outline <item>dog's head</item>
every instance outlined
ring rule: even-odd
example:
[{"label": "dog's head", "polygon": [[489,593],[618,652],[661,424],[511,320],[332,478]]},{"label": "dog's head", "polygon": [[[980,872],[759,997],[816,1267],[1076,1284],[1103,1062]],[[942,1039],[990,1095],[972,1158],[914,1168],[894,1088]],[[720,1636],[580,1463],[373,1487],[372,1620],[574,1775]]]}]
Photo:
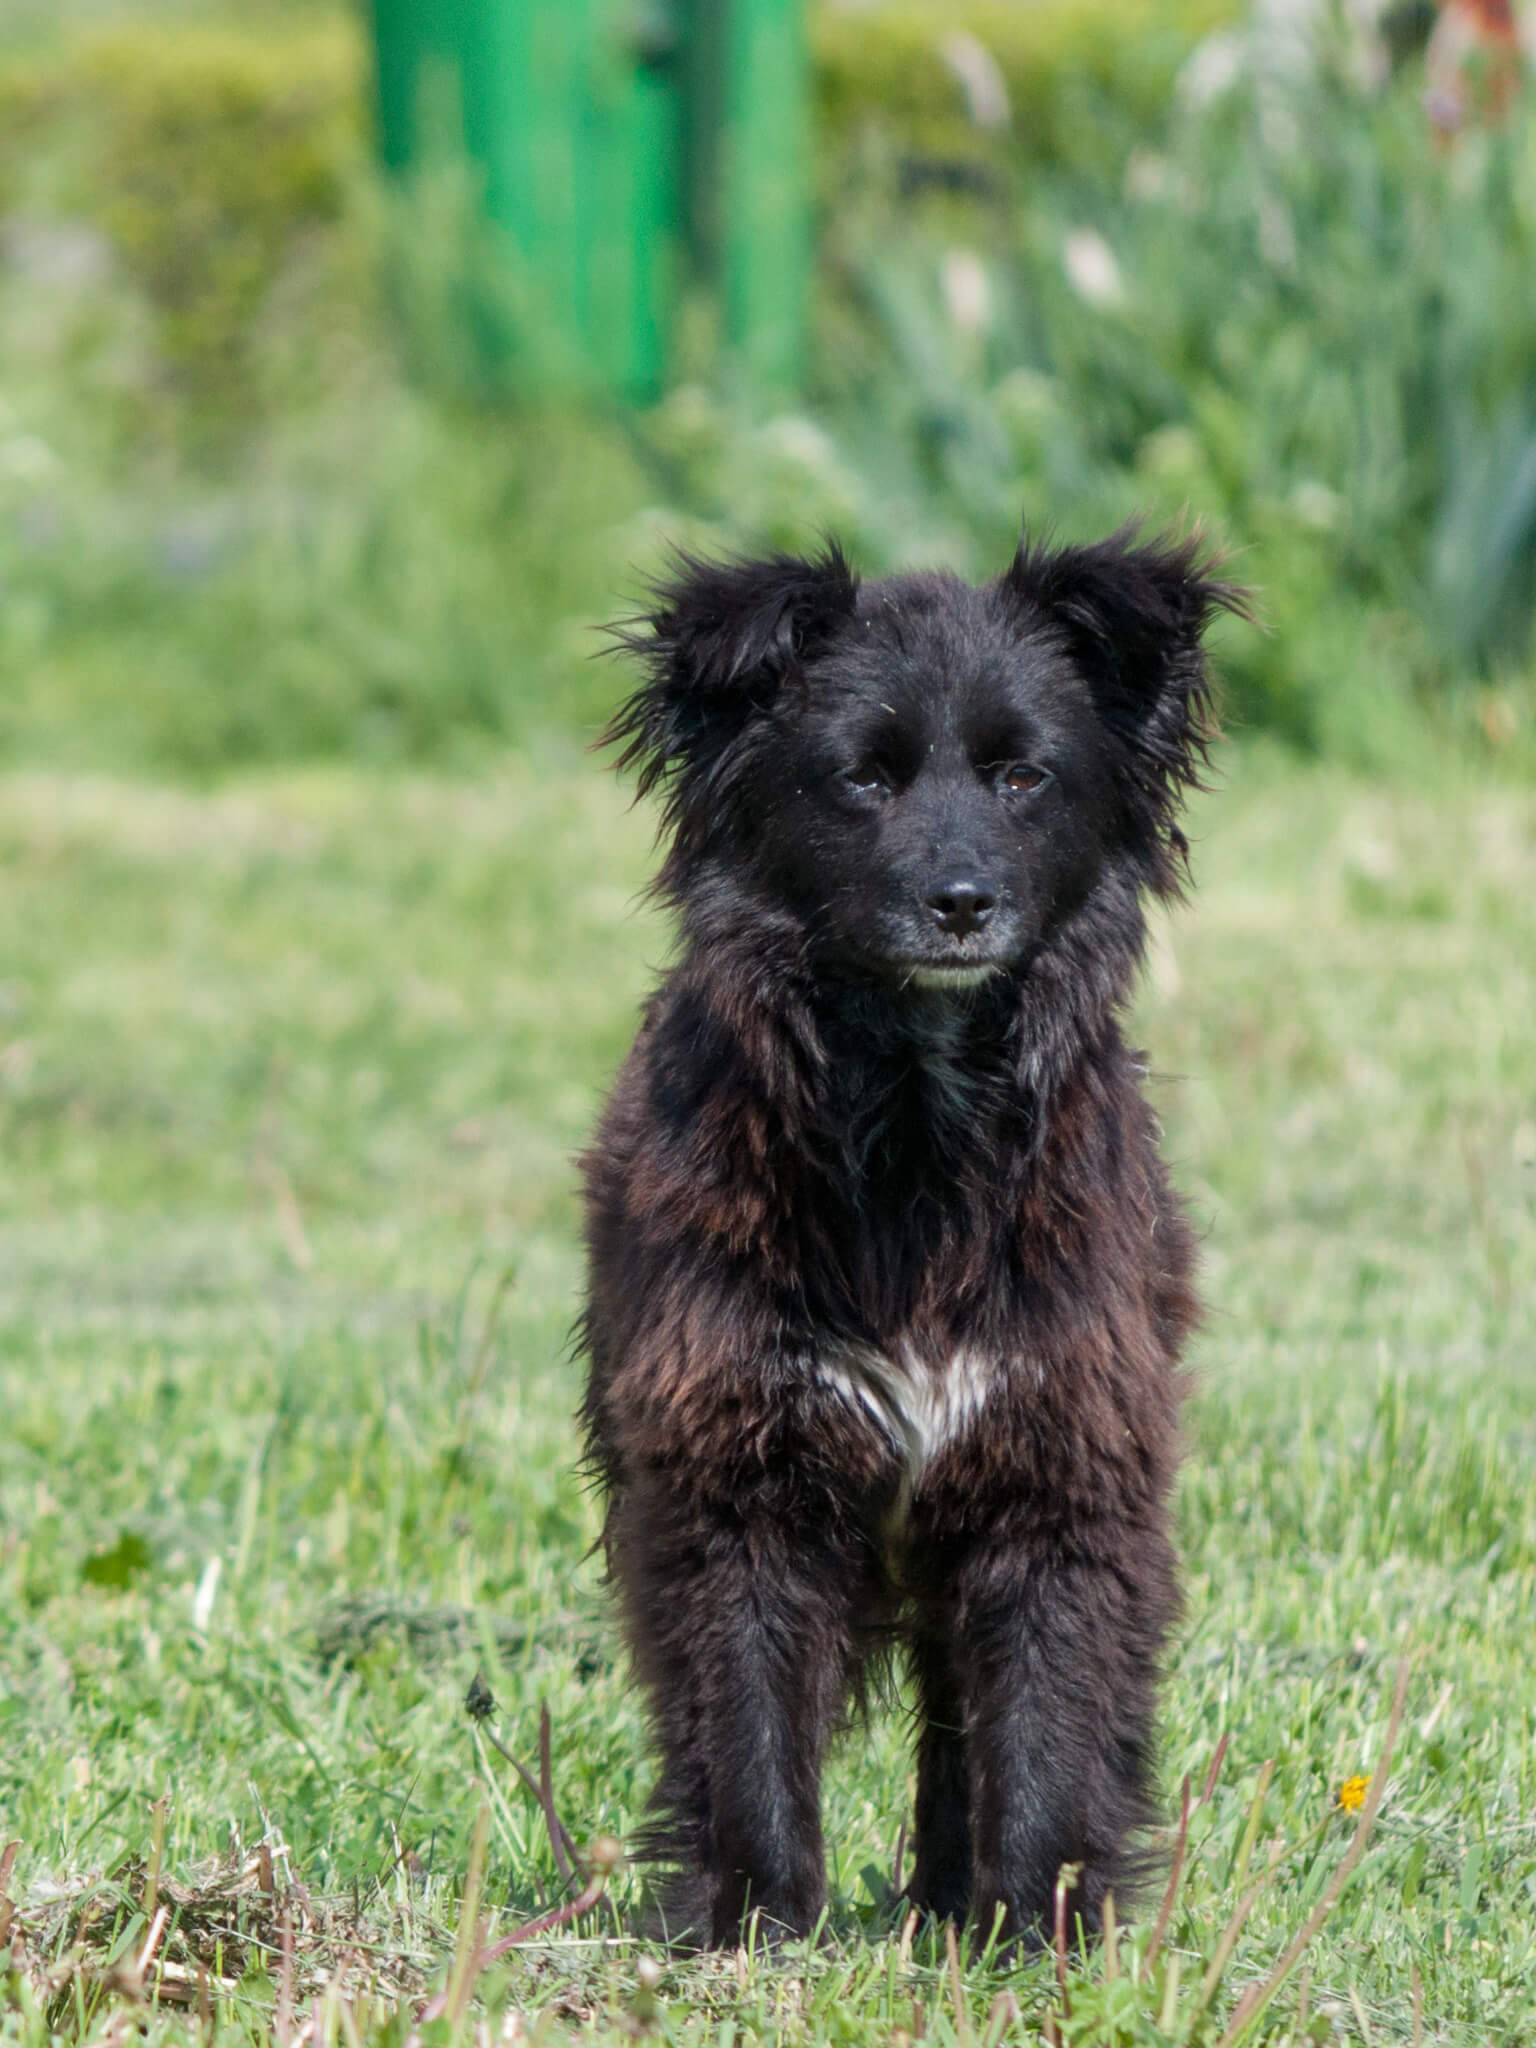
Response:
[{"label": "dog's head", "polygon": [[1125,532],[1093,547],[1022,548],[1001,578],[976,589],[947,574],[904,575],[861,587],[835,545],[819,556],[710,563],[685,557],[619,639],[643,661],[647,676],[608,730],[645,791],[661,783],[670,847],[660,885],[686,907],[711,876],[795,919],[820,960],[925,986],[963,986],[1025,962],[1086,899],[1110,867],[1158,894],[1177,891],[1186,846],[1175,821],[1184,789],[1196,780],[1212,726],[1202,634],[1216,609],[1241,609],[1240,594],[1214,578],[1194,542],[1141,543]]}]

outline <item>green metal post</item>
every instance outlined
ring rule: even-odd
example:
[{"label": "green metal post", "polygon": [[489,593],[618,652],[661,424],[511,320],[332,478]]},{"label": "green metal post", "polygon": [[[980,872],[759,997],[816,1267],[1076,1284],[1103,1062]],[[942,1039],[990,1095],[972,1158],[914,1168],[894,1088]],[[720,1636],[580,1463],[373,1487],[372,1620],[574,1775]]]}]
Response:
[{"label": "green metal post", "polygon": [[587,83],[579,128],[577,189],[581,197],[582,275],[577,289],[582,330],[605,382],[636,397],[654,396],[664,381],[682,235],[682,112],[676,29],[669,12],[655,5],[642,8],[627,0],[587,0],[583,35]]},{"label": "green metal post", "polygon": [[553,345],[566,355],[572,381],[592,381],[636,399],[652,398],[664,383],[682,220],[680,81],[671,59],[674,40],[665,8],[627,0],[374,0],[381,149],[387,166],[403,170],[420,155],[419,102],[424,70],[437,63],[457,73],[463,148],[484,171],[486,210],[513,243],[545,354]]},{"label": "green metal post", "polygon": [[727,340],[750,378],[763,385],[794,386],[803,374],[810,245],[811,140],[808,107],[808,59],[802,0],[721,0],[727,11],[719,236]]},{"label": "green metal post", "polygon": [[375,0],[374,13],[377,94],[381,154],[388,169],[402,171],[414,160],[422,143],[417,128],[423,68],[433,61],[459,68],[464,40],[464,0]]},{"label": "green metal post", "polygon": [[573,376],[643,400],[663,387],[685,240],[701,273],[720,288],[726,341],[747,375],[763,385],[794,385],[802,368],[809,247],[810,170],[803,0],[374,0],[381,146],[386,165],[402,170],[420,155],[419,104],[423,72],[435,64],[456,72],[464,149],[483,170],[487,213],[509,236],[540,347],[529,350],[532,364],[556,352]]}]

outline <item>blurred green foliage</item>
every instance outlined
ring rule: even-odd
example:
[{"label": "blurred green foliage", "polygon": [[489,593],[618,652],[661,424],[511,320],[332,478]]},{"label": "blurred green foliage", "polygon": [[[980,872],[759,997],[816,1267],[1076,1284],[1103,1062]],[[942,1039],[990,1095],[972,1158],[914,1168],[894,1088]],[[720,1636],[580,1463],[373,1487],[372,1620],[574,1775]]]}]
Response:
[{"label": "blurred green foliage", "polygon": [[359,154],[359,69],[354,38],[334,29],[278,46],[227,33],[154,38],[123,30],[94,44],[71,79],[108,118],[98,126],[101,219],[159,315],[159,335],[170,367],[191,381],[198,402],[216,407],[244,396],[250,339],[288,253],[299,238],[340,211],[343,177]]},{"label": "blurred green foliage", "polygon": [[594,729],[610,691],[578,629],[612,610],[631,550],[616,525],[647,502],[624,432],[610,422],[485,404],[506,394],[475,383],[473,255],[493,313],[495,277],[474,225],[474,193],[460,174],[385,206],[367,165],[363,50],[355,28],[335,20],[256,33],[137,27],[69,42],[0,71],[0,751],[36,758],[204,773],[235,762],[349,751],[380,759],[450,754],[540,723]]},{"label": "blurred green foliage", "polygon": [[814,382],[799,409],[772,414],[714,369],[709,307],[691,307],[676,388],[640,417],[527,405],[512,386],[529,322],[461,162],[433,161],[408,189],[383,189],[368,160],[362,25],[319,4],[236,27],[129,21],[9,59],[0,83],[0,751],[205,772],[231,762],[349,750],[376,757],[453,756],[551,724],[592,732],[616,689],[590,627],[623,606],[666,541],[796,545],[835,528],[870,572],[924,557],[982,575],[1006,559],[1020,519],[1079,535],[1132,516],[1201,520],[1259,594],[1270,630],[1231,626],[1221,646],[1236,719],[1359,761],[1401,756],[1448,738],[1530,756],[1536,695],[1530,639],[1536,575],[1536,139],[1529,92],[1502,128],[1435,141],[1416,57],[1368,85],[1341,22],[1279,61],[1254,29],[1224,28],[1179,69],[1221,0],[888,4],[815,16],[825,173]]},{"label": "blurred green foliage", "polygon": [[[812,35],[821,142],[830,190],[855,154],[872,146],[893,150],[920,176],[923,158],[942,167],[951,182],[967,169],[1009,179],[1028,166],[1069,164],[1105,168],[1132,136],[1158,132],[1177,71],[1201,35],[1233,17],[1235,0],[1030,0],[882,0],[875,6],[820,6],[812,12]],[[1003,86],[1009,117],[989,126],[987,100],[995,82]]]},{"label": "blurred green foliage", "polygon": [[1158,150],[1137,150],[1112,181],[1058,165],[1036,176],[1027,206],[915,207],[876,175],[832,227],[850,312],[830,339],[837,412],[941,506],[957,533],[984,531],[996,552],[1018,512],[1076,527],[1184,505],[1242,551],[1237,569],[1259,585],[1274,633],[1233,635],[1231,665],[1242,713],[1310,745],[1368,754],[1386,727],[1414,720],[1412,697],[1443,695],[1470,676],[1510,675],[1529,664],[1536,575],[1536,138],[1531,95],[1504,130],[1470,132],[1438,148],[1421,105],[1422,72],[1413,64],[1378,91],[1363,91],[1326,42],[1319,62],[1287,79],[1255,48],[1235,78],[1206,102],[1175,101]]},{"label": "blurred green foliage", "polygon": [[54,61],[12,64],[0,78],[0,110],[11,139],[0,151],[0,198],[9,210],[68,209],[103,229],[151,310],[164,371],[178,382],[195,413],[219,420],[249,406],[259,323],[287,263],[308,234],[338,218],[346,177],[355,175],[365,142],[361,110],[362,64],[357,39],[339,22],[271,39],[225,29],[136,25],[91,36]]}]

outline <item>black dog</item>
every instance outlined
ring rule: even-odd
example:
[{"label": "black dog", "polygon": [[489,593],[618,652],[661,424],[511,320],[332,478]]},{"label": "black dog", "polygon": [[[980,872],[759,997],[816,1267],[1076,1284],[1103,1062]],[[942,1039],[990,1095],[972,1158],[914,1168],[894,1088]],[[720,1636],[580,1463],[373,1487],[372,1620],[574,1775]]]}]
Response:
[{"label": "black dog", "polygon": [[1166,1503],[1176,1453],[1177,1353],[1196,1316],[1191,1242],[1118,1021],[1144,946],[1143,895],[1177,892],[1187,850],[1174,818],[1210,731],[1202,633],[1214,609],[1239,607],[1191,544],[1140,545],[1123,534],[1095,547],[1021,551],[1004,576],[978,590],[940,573],[859,586],[841,556],[681,565],[625,639],[647,674],[610,731],[644,791],[663,786],[668,846],[658,885],[681,917],[681,957],[652,1000],[585,1164],[589,1258],[587,1431],[608,1498],[605,1543],[664,1759],[646,1852],[674,1865],[668,1925],[712,1945],[736,1941],[746,1912],[800,1934],[825,1903],[818,1781],[825,1746],[871,1647],[898,1627],[911,1659],[921,1721],[912,1899],[1014,1937],[1042,1927],[1062,1864],[1080,1865],[1073,1907],[1093,1930],[1107,1889],[1135,1874],[1132,1832],[1149,1818],[1150,1745],[1159,1653],[1178,1601]]}]

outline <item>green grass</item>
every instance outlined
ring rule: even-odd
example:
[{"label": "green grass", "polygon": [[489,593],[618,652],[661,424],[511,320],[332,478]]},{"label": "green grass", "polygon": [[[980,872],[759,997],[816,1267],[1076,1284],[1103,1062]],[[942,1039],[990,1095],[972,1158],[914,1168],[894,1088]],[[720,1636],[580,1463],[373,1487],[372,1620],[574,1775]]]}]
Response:
[{"label": "green grass", "polygon": [[[0,1994],[0,2041],[206,2035],[284,2041],[293,2002],[326,2043],[405,2039],[411,2012],[448,1978],[477,1814],[491,1790],[483,1904],[498,1935],[560,1896],[541,1815],[461,1706],[477,1666],[496,1692],[500,1738],[531,1765],[548,1702],[555,1802],[578,1843],[632,1830],[650,1775],[643,1726],[590,1556],[595,1508],[579,1481],[567,1328],[579,1280],[571,1165],[667,935],[632,899],[648,871],[648,826],[573,746],[555,741],[469,781],[331,768],[262,775],[211,789],[15,772],[0,788],[0,1836],[20,1842],[8,1888],[21,1939]],[[1536,1624],[1530,1361],[1536,1230],[1536,792],[1458,778],[1386,788],[1250,750],[1200,813],[1196,904],[1160,930],[1142,1006],[1172,1158],[1202,1224],[1209,1299],[1179,1507],[1189,1601],[1164,1700],[1166,1809],[1228,1739],[1219,1785],[1193,1818],[1187,1875],[1156,1963],[1143,1921],[1107,1985],[1099,1958],[1072,1967],[1063,2040],[1212,2041],[1307,1917],[1350,1840],[1338,1788],[1379,1761],[1395,1669],[1416,1654],[1392,1775],[1366,1857],[1306,1960],[1249,2038],[1409,2040],[1417,1980],[1426,2040],[1493,2042],[1536,2036],[1536,1724],[1525,1648]],[[497,1963],[477,1982],[468,2020],[429,2019],[422,2042],[529,2031],[834,2041],[1034,2039],[1059,1997],[1050,1967],[969,1966],[960,2008],[942,1945],[922,1930],[905,1948],[889,1877],[910,1781],[901,1717],[885,1710],[841,1745],[827,1784],[834,1904],[817,1953],[665,1966],[644,1984],[629,1872],[605,1912]],[[1242,1889],[1234,1865],[1261,1770],[1273,1760],[1251,1871],[1290,1842],[1201,2017],[1198,1990]],[[143,1987],[120,1972],[144,1941],[148,1889],[175,1908]],[[278,1953],[286,1898],[296,1954],[287,1990]]]}]

